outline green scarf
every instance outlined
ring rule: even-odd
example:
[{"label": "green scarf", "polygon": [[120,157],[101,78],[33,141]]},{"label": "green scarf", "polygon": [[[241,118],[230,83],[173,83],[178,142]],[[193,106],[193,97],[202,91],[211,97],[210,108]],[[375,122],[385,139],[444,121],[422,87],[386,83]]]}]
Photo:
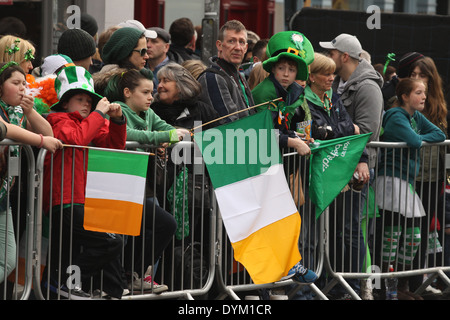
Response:
[{"label": "green scarf", "polygon": [[[321,98],[315,93],[311,90],[310,86],[308,84],[305,89],[305,98],[312,103],[318,106],[323,106],[327,108],[326,110],[328,110],[330,107],[330,102],[329,100],[325,99],[326,100],[322,102]],[[331,98],[333,94],[333,90],[331,89],[325,93],[327,94],[331,101]],[[329,110],[328,113],[329,114],[330,114]]]},{"label": "green scarf", "polygon": [[[11,124],[16,125],[20,127],[24,127],[26,122],[24,113],[22,107],[14,107],[7,104],[2,100],[0,98],[0,107],[2,114],[2,118],[7,122]],[[0,177],[3,181],[1,182],[0,191],[0,200],[2,203],[5,199],[6,194],[7,195],[8,188],[8,184],[10,189],[11,189],[14,184],[15,180],[12,176],[7,179],[4,177]],[[9,152],[11,157],[19,157],[19,146],[9,146]]]}]

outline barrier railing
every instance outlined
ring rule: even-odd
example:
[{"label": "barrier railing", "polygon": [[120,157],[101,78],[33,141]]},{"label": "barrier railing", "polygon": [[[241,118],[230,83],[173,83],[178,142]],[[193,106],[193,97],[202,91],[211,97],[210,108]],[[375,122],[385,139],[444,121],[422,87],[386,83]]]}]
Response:
[{"label": "barrier railing", "polygon": [[[450,270],[448,261],[444,262],[445,253],[444,247],[446,242],[444,229],[446,224],[445,209],[446,194],[445,187],[447,180],[446,170],[450,168],[447,156],[449,141],[438,144],[424,144],[421,151],[410,150],[404,143],[372,143],[368,145],[379,150],[379,161],[374,171],[372,190],[367,190],[367,199],[358,191],[350,190],[340,195],[329,208],[325,225],[329,240],[325,249],[325,268],[328,278],[322,289],[325,294],[334,294],[339,287],[353,299],[360,300],[366,285],[375,289],[384,289],[383,279],[395,277],[403,280],[402,289],[410,289],[416,294],[423,294],[425,289],[438,277],[447,289],[450,284],[447,274]],[[396,172],[396,176],[413,177],[414,183],[402,182],[396,178],[392,183],[391,174],[382,174],[391,171]],[[355,200],[359,200],[362,210],[356,210],[350,218]],[[404,219],[403,216],[420,211],[421,217]],[[409,162],[417,157],[421,163],[420,169]],[[394,165],[387,153],[397,159],[398,164]],[[389,265],[394,266],[394,272],[389,272]],[[393,183],[397,184],[392,188]]]},{"label": "barrier railing", "polygon": [[[383,183],[382,189],[386,189],[387,180],[381,180],[380,169],[392,168],[393,163],[388,163],[384,150],[399,155],[400,167],[416,154],[403,144],[371,143],[370,147],[377,148],[380,154],[379,162],[374,171],[372,191],[368,193],[368,200],[363,199],[360,191],[344,191],[317,221],[314,215],[314,209],[308,197],[309,166],[306,158],[288,152],[284,155],[286,178],[291,187],[302,221],[299,245],[304,265],[321,276],[313,285],[299,285],[290,280],[255,286],[244,267],[233,259],[233,251],[226,234],[204,164],[173,164],[170,157],[157,157],[157,148],[129,142],[126,149],[147,151],[152,155],[149,167],[149,188],[157,192],[147,196],[158,200],[144,203],[144,212],[155,212],[157,206],[177,217],[178,229],[160,257],[152,254],[150,258],[135,261],[134,257],[143,256],[155,250],[155,242],[150,240],[151,251],[135,237],[124,237],[119,257],[121,267],[125,266],[125,251],[132,257],[131,267],[124,280],[137,280],[142,286],[145,273],[151,267],[153,280],[168,289],[158,293],[156,283],[148,290],[132,288],[125,292],[122,299],[140,300],[205,298],[210,299],[242,299],[242,294],[266,289],[276,291],[280,290],[292,300],[300,296],[325,300],[331,298],[336,290],[341,289],[353,299],[362,299],[364,286],[374,289],[382,288],[384,278],[420,278],[414,292],[420,295],[436,279],[441,280],[448,290],[450,268],[446,256],[450,251],[445,249],[448,244],[444,231],[450,220],[445,215],[445,202],[449,201],[445,186],[447,182],[446,170],[450,168],[449,141],[439,144],[424,144],[420,156],[422,165],[412,184],[389,193],[381,199],[376,187]],[[7,203],[13,205],[13,210],[16,251],[16,269],[10,276],[3,276],[2,299],[29,299],[32,294],[39,300],[63,298],[61,277],[64,270],[60,270],[57,294],[50,294],[49,287],[42,286],[41,279],[47,275],[48,257],[52,255],[52,238],[52,219],[43,211],[44,181],[46,151],[41,151],[36,158],[30,146],[20,146],[19,158],[10,160],[8,176],[16,177],[17,196],[12,192],[7,193]],[[396,250],[383,253],[383,233],[393,229],[394,214],[387,223],[386,199],[401,199],[402,190],[414,190],[420,200],[404,198],[414,205],[422,202],[425,215],[414,222],[402,221],[402,230],[419,227],[422,231],[411,268],[392,259]],[[90,279],[90,289],[104,290],[101,274]],[[397,248],[406,252],[409,243],[405,238],[399,238]],[[362,211],[356,210],[356,220],[351,219],[352,206],[358,203],[358,198]],[[154,240],[155,228],[142,231],[143,238],[150,237]],[[193,148],[192,143],[179,143],[179,150]],[[387,237],[384,247],[388,249],[394,237]],[[385,267],[390,264],[394,265],[395,272],[388,272]],[[7,243],[11,240],[1,237],[0,241]],[[0,145],[15,144],[4,140]],[[134,271],[139,274],[138,279],[133,278]],[[80,248],[68,247],[71,252]],[[144,214],[143,225],[148,217]],[[26,167],[20,164],[27,160]]]},{"label": "barrier railing", "polygon": [[32,269],[34,258],[33,246],[34,238],[34,214],[35,182],[35,162],[32,147],[25,145],[21,145],[9,140],[5,140],[0,143],[1,195],[0,230],[0,300],[28,300],[32,291]]},{"label": "barrier railing", "polygon": [[[213,197],[213,191],[204,175],[204,163],[189,166],[183,163],[176,165],[170,162],[170,157],[158,156],[158,149],[153,147],[130,142],[126,145],[128,150],[136,149],[150,153],[148,172],[149,182],[146,187],[146,200],[143,211],[141,236],[137,237],[124,236],[119,259],[123,268],[125,292],[121,299],[165,299],[184,298],[188,299],[207,294],[213,283],[215,263],[215,246],[210,244],[215,238],[215,210],[208,200],[206,207],[204,199]],[[63,298],[67,292],[60,288],[65,286],[63,270],[60,269],[64,263],[60,260],[46,259],[46,263],[36,263],[35,277],[36,296],[40,299]],[[64,215],[63,209],[47,213],[42,211],[43,187],[42,183],[39,187],[36,220],[36,239],[35,248],[38,257],[43,256],[41,243],[43,226],[42,222],[47,215]],[[37,172],[40,181],[44,181],[45,174],[50,175],[56,170],[64,171],[64,168],[54,168],[53,156],[42,150],[37,159]],[[163,245],[165,250],[161,256],[154,256],[155,249],[161,250],[161,228],[171,233],[170,220],[165,225],[161,225],[170,213],[177,218],[178,228]],[[61,248],[61,244],[51,246],[56,241],[61,243],[62,237],[58,239],[49,239],[49,250],[53,248],[53,252],[47,252],[48,257],[56,255],[55,250],[60,250],[59,255],[65,250],[72,252],[80,249],[72,247],[72,235],[70,246]],[[57,278],[53,287],[41,285],[41,278],[56,278],[49,270],[58,270]],[[94,287],[92,285],[104,281],[92,279],[89,291],[92,297],[95,290],[103,291],[102,285]],[[85,160],[88,149],[65,148],[71,152],[82,152]],[[74,161],[71,170],[71,181],[76,184]],[[149,286],[144,280],[148,276],[157,281]],[[58,225],[49,225],[49,235],[55,234],[51,231]],[[48,266],[53,261],[58,267]],[[41,270],[41,266],[46,266],[46,273]],[[50,221],[60,221],[51,216]],[[64,167],[64,159],[60,161]],[[61,230],[57,235],[65,232]],[[160,288],[167,285],[166,289]]]},{"label": "barrier railing", "polygon": [[[298,156],[297,152],[289,152],[292,150],[284,150],[284,163],[286,178],[290,186],[291,192],[301,217],[301,231],[299,241],[299,247],[302,258],[302,264],[320,275],[322,271],[324,256],[323,246],[325,242],[323,221],[323,217],[316,221],[315,214],[307,193],[307,183],[309,176],[309,164],[307,158]],[[285,296],[292,298],[300,294],[305,297],[311,298],[313,296],[327,301],[327,298],[317,286],[316,284],[300,284],[290,280],[285,280],[274,283],[270,283],[262,285],[255,285],[243,266],[233,259],[233,249],[229,241],[219,214],[218,235],[221,245],[219,263],[221,270],[218,281],[221,290],[218,299],[222,299],[226,297],[237,300],[242,299],[237,293],[248,294],[250,295],[260,289],[264,289],[268,292],[262,295],[266,298],[270,295],[272,290],[275,292],[274,299],[278,296]]]}]

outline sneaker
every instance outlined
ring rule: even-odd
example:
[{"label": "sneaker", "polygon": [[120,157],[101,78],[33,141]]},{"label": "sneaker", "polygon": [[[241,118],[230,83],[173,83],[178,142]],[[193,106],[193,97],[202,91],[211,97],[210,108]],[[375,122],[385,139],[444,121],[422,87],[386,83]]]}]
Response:
[{"label": "sneaker", "polygon": [[292,278],[295,282],[304,283],[311,283],[315,282],[318,278],[317,274],[303,266],[299,261],[288,273],[288,277]]},{"label": "sneaker", "polygon": [[98,289],[97,289],[92,293],[93,299],[98,300],[121,300],[118,298],[116,298],[109,295],[103,291],[101,291]]},{"label": "sneaker", "polygon": [[129,290],[136,291],[142,291],[147,292],[160,293],[168,290],[168,287],[165,285],[160,285],[155,282],[152,281],[152,268],[150,265],[144,276],[145,278],[143,279],[139,278],[138,274],[135,271],[133,274],[133,278],[131,282],[128,286]]},{"label": "sneaker", "polygon": [[153,293],[159,293],[164,292],[168,290],[168,286],[163,284],[157,284],[156,282],[152,281],[152,266],[149,266],[144,276],[145,276],[144,281],[152,287]]},{"label": "sneaker", "polygon": [[45,289],[49,288],[51,293],[52,293],[71,300],[91,300],[91,295],[85,292],[78,286],[70,290],[64,285],[60,286],[59,290],[56,285],[50,284],[46,281],[43,285]]}]

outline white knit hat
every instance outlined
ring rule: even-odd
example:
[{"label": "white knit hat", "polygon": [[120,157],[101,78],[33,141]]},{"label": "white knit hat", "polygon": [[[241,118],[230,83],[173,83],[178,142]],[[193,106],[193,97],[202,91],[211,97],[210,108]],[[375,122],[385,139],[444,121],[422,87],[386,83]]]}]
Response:
[{"label": "white knit hat", "polygon": [[71,58],[65,55],[61,54],[56,54],[54,55],[48,56],[45,58],[41,67],[41,76],[44,77],[54,74],[61,68],[65,66],[75,66]]}]

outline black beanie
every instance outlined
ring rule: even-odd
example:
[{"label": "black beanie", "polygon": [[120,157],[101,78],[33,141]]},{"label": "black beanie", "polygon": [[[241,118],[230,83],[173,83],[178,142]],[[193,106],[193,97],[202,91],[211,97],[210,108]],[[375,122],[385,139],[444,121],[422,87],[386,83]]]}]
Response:
[{"label": "black beanie", "polygon": [[74,62],[82,60],[92,56],[96,53],[96,46],[95,42],[93,38],[90,34],[85,31],[81,29],[67,29],[61,36],[58,45],[58,53],[66,55],[70,57]]},{"label": "black beanie", "polygon": [[406,78],[410,76],[410,69],[412,64],[417,61],[425,57],[424,56],[424,55],[420,53],[416,52],[411,52],[406,54],[400,59],[397,72],[399,78]]},{"label": "black beanie", "polygon": [[97,34],[98,30],[98,24],[94,17],[86,13],[82,13],[81,16],[81,29],[82,29],[87,32],[93,37]]}]

